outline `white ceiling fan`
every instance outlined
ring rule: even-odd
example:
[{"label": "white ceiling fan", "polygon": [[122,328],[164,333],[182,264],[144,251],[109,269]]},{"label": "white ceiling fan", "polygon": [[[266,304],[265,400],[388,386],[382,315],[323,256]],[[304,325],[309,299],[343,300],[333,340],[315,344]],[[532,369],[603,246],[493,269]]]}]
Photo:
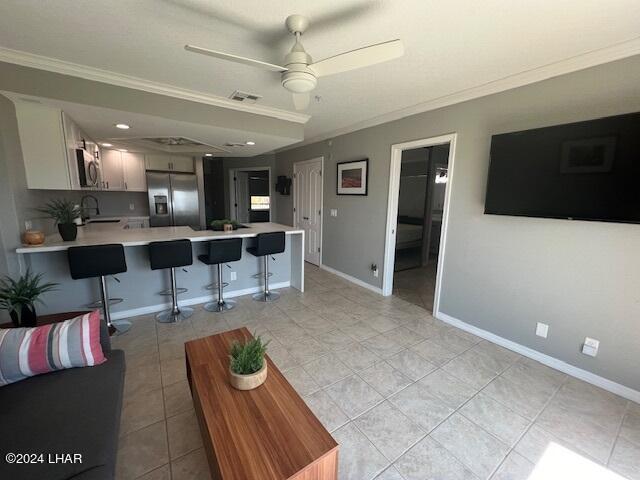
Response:
[{"label": "white ceiling fan", "polygon": [[308,19],[301,15],[292,15],[286,18],[285,26],[295,37],[295,43],[290,51],[285,57],[283,66],[192,45],[185,45],[185,50],[281,73],[281,85],[293,94],[293,102],[296,110],[302,110],[308,107],[310,99],[310,92],[317,86],[317,78],[360,68],[388,61],[403,56],[404,48],[401,41],[397,39],[364,47],[327,58],[314,63],[300,42],[300,38],[308,27],[309,23]]}]

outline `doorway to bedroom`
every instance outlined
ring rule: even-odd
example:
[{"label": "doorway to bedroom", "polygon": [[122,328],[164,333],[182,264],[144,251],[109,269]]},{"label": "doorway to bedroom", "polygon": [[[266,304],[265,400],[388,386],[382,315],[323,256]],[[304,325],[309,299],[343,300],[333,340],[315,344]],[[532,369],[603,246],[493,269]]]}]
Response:
[{"label": "doorway to bedroom", "polygon": [[[450,159],[451,141],[432,143],[428,140],[424,140],[398,146],[392,161],[389,213],[393,213],[392,218],[388,218],[388,231],[385,258],[385,284],[383,288],[385,294],[392,294],[433,312],[439,290],[439,277],[438,273],[442,251],[441,246],[450,171]],[[396,198],[395,204],[391,201]]]}]

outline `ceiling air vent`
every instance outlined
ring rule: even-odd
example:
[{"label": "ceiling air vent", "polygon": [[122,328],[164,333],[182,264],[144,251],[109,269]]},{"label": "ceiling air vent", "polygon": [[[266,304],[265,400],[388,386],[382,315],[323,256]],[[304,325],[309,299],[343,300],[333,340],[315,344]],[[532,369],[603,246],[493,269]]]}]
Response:
[{"label": "ceiling air vent", "polygon": [[224,146],[229,147],[244,147],[245,145],[245,143],[235,142],[228,142],[224,144]]},{"label": "ceiling air vent", "polygon": [[239,102],[243,102],[249,104],[253,104],[257,102],[263,96],[252,93],[235,90],[230,97],[231,99]]}]

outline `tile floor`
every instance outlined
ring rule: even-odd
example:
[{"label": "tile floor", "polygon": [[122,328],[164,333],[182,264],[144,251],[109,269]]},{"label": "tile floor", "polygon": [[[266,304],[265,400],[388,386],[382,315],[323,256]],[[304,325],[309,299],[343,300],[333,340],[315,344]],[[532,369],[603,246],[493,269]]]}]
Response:
[{"label": "tile floor", "polygon": [[136,318],[129,334],[114,338],[114,347],[125,349],[128,361],[117,471],[117,479],[207,480],[209,475],[185,375],[183,342],[243,325],[271,340],[269,355],[340,444],[339,480],[526,479],[552,441],[579,454],[582,460],[604,465],[628,479],[640,479],[640,406],[520,356],[434,319],[422,308],[396,297],[384,298],[353,285],[323,271],[308,266],[305,294],[288,289],[277,304],[260,304],[241,297],[237,308],[220,316],[200,310],[188,321],[177,325],[158,325],[152,316]]},{"label": "tile floor", "polygon": [[429,312],[433,311],[434,296],[436,275],[437,257],[430,257],[429,266],[413,268],[394,272],[394,277],[393,294],[398,297],[410,303],[421,306]]}]

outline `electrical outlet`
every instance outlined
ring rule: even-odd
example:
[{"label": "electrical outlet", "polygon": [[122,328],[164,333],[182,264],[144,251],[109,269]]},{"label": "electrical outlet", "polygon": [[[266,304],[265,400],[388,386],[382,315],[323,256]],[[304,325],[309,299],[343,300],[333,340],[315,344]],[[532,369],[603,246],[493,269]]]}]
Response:
[{"label": "electrical outlet", "polygon": [[135,209],[135,204],[133,203],[129,203],[129,209],[130,211],[134,211]]},{"label": "electrical outlet", "polygon": [[25,223],[25,229],[27,230],[31,230],[33,227],[33,222],[30,220],[26,220]]},{"label": "electrical outlet", "polygon": [[376,269],[374,272],[374,277],[377,277],[375,278],[379,277],[379,270]]},{"label": "electrical outlet", "polygon": [[536,331],[536,335],[543,338],[547,338],[549,326],[546,324],[539,322],[537,324]]},{"label": "electrical outlet", "polygon": [[331,209],[330,211],[330,215],[333,217],[337,217],[338,211],[337,213],[337,209]]},{"label": "electrical outlet", "polygon": [[230,281],[234,281],[237,280],[237,272],[233,271],[231,271],[230,274]]},{"label": "electrical outlet", "polygon": [[592,338],[586,337],[582,349],[582,353],[586,355],[594,357],[597,355],[599,347],[599,341]]}]

